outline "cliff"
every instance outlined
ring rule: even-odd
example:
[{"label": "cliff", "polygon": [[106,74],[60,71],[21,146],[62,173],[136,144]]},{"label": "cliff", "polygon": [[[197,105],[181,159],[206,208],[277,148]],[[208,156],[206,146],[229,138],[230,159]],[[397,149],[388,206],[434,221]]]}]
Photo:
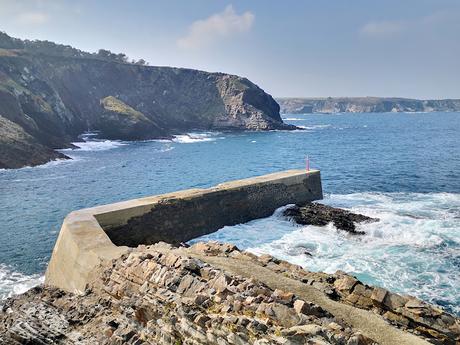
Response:
[{"label": "cliff", "polygon": [[[5,119],[0,122],[0,137],[13,130],[23,132],[7,145],[0,141],[0,166],[10,168],[27,165],[35,165],[56,158],[57,154],[50,149],[66,147],[86,130],[99,131],[102,138],[132,140],[159,138],[194,129],[217,130],[263,130],[293,128],[283,123],[279,114],[279,107],[273,98],[248,79],[233,75],[167,67],[154,67],[136,63],[129,63],[123,54],[116,55],[102,50],[96,54],[86,53],[74,48],[45,41],[21,41],[0,32],[0,116]],[[22,147],[33,144],[37,145],[38,157],[22,154]]]},{"label": "cliff", "polygon": [[460,112],[460,99],[424,100],[401,98],[362,97],[354,97],[334,98],[330,97],[328,98],[277,98],[277,102],[281,105],[281,113],[288,114],[327,113],[339,113],[343,112],[360,113],[399,112],[433,112],[437,111],[450,112]]}]

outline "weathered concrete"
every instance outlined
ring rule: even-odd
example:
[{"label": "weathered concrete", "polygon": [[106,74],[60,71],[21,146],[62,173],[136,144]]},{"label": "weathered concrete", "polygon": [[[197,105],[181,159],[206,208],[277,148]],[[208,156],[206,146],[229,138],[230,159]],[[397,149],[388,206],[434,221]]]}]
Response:
[{"label": "weathered concrete", "polygon": [[178,243],[215,231],[223,226],[236,224],[268,216],[277,208],[286,204],[303,203],[322,198],[322,191],[320,171],[311,171],[291,170],[252,178],[224,183],[208,189],[194,189],[138,199],[72,212],[65,218],[46,273],[46,283],[73,292],[83,292],[93,269],[103,260],[108,260],[118,257],[129,250],[127,246],[136,246],[140,244],[151,244],[160,241],[171,243]]}]

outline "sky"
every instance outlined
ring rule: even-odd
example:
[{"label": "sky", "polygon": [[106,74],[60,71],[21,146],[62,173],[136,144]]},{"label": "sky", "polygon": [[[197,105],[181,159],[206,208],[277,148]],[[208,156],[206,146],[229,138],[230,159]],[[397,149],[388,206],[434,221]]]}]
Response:
[{"label": "sky", "polygon": [[134,59],[145,58],[151,65],[183,67],[236,74],[248,78],[275,97],[311,97],[364,96],[405,97],[426,99],[441,98],[460,98],[460,0],[358,0],[354,1],[264,0],[164,0],[0,0],[0,30],[14,37],[47,40],[70,45],[83,50],[93,52],[103,47],[117,53],[122,52]]}]

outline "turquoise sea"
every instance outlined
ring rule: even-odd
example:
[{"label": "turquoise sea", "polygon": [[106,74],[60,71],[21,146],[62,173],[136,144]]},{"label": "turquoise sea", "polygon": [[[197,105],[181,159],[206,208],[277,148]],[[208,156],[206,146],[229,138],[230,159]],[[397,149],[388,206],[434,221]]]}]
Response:
[{"label": "turquoise sea", "polygon": [[[310,156],[311,166],[321,170],[325,195],[324,203],[345,208],[381,219],[378,223],[362,225],[365,236],[351,236],[332,227],[300,227],[282,218],[279,210],[271,217],[232,227],[227,227],[205,238],[234,242],[241,248],[258,253],[270,253],[313,270],[332,272],[339,269],[355,274],[366,283],[383,286],[399,292],[414,295],[460,314],[460,113],[389,113],[384,114],[333,114],[283,115],[285,121],[303,128],[295,131],[245,132],[234,133],[197,131],[179,136],[170,141],[120,142],[97,139],[96,133],[84,134],[78,149],[63,151],[74,160],[53,162],[39,167],[0,171],[0,299],[23,291],[41,281],[62,221],[66,214],[75,209],[187,188],[206,187],[228,180],[248,177],[291,168],[304,168],[306,155]],[[302,247],[311,252],[313,257],[304,257]]]}]

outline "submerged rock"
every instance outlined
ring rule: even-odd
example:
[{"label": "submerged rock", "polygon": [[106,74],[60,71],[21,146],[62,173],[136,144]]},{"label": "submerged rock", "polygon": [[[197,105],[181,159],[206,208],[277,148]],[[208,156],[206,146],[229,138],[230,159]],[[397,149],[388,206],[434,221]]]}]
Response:
[{"label": "submerged rock", "polygon": [[309,225],[324,226],[332,222],[337,229],[343,230],[353,234],[364,234],[364,232],[356,230],[356,226],[355,223],[370,222],[377,222],[379,219],[366,216],[341,209],[316,203],[309,203],[303,206],[293,206],[284,211],[284,215],[293,219],[296,223],[304,225]]}]

